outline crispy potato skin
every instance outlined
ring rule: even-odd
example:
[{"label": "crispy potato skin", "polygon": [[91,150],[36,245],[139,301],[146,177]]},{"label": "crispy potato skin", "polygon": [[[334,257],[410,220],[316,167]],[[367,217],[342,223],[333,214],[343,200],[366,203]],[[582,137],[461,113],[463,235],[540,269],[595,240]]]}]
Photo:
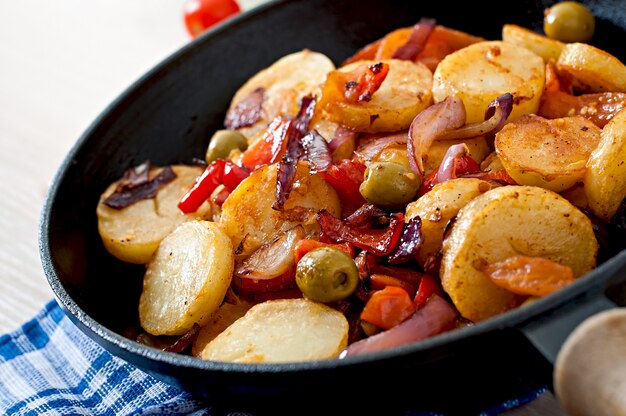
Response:
[{"label": "crispy potato skin", "polygon": [[[183,222],[199,218],[208,218],[212,215],[209,203],[204,203],[197,212],[185,215],[177,208],[177,203],[193,185],[196,179],[202,172],[202,168],[195,166],[175,165],[171,167],[178,177],[160,189],[155,198],[142,200],[122,209],[113,209],[103,204],[104,199],[114,192],[118,181],[110,185],[102,195],[96,209],[98,221],[98,229],[104,245],[109,252],[120,260],[131,263],[144,264],[148,262],[157,248],[161,240]],[[150,178],[156,176],[163,168],[153,168],[150,173]]]},{"label": "crispy potato skin", "polygon": [[522,46],[502,41],[486,41],[473,44],[447,55],[439,64],[433,75],[433,93],[435,102],[440,102],[449,96],[456,96],[462,100],[465,106],[467,115],[467,124],[484,120],[485,111],[492,100],[507,92],[514,96],[514,105],[508,120],[513,120],[524,114],[534,113],[537,111],[545,80],[545,64],[540,56]]},{"label": "crispy potato skin", "polygon": [[331,359],[336,357],[347,346],[348,332],[348,322],[343,314],[323,304],[304,299],[283,299],[263,302],[254,306],[241,318],[236,321],[212,341],[207,344],[200,357],[206,360],[253,363],[288,362]]},{"label": "crispy potato skin", "polygon": [[607,52],[585,43],[571,43],[565,45],[556,63],[557,69],[560,77],[562,77],[571,84],[575,91],[586,93],[613,92],[626,92],[626,66],[618,59]]},{"label": "crispy potato skin", "polygon": [[518,184],[538,186],[558,192],[568,189],[583,179],[586,170],[585,166],[589,156],[600,140],[600,129],[592,122],[581,116],[566,117],[557,119],[547,119],[531,114],[522,117],[504,126],[501,131],[496,134],[495,144],[496,152],[507,172]]},{"label": "crispy potato skin", "polygon": [[521,305],[525,298],[496,286],[481,270],[487,264],[498,262],[517,255],[543,257],[572,268],[574,275],[579,277],[595,268],[598,246],[590,219],[557,193],[533,186],[502,186],[488,191],[472,200],[460,210],[450,233],[443,243],[443,255],[441,265],[441,276],[443,287],[463,317],[475,322],[484,320]]},{"label": "crispy potato skin", "polygon": [[295,115],[298,111],[301,98],[306,95],[315,91],[325,80],[327,73],[335,69],[334,63],[324,54],[305,49],[282,57],[271,65],[252,76],[247,82],[243,84],[233,97],[229,108],[233,108],[258,88],[263,88],[265,92],[265,99],[262,105],[262,118],[251,126],[243,127],[237,129],[249,138],[253,138],[256,134],[262,132],[275,117],[288,114]]},{"label": "crispy potato skin", "polygon": [[[389,63],[389,73],[379,88],[372,96],[371,101],[355,104],[333,101],[325,103],[323,93],[320,101],[324,109],[320,109],[321,117],[346,126],[356,131],[373,133],[380,132],[392,132],[407,129],[416,115],[427,107],[432,104],[432,73],[423,63],[392,59],[384,59],[379,62]],[[371,65],[380,61],[364,60],[354,62],[338,69],[342,71],[349,72],[362,65]]]},{"label": "crispy potato skin", "polygon": [[626,108],[617,113],[614,117],[602,130],[600,143],[593,151],[587,162],[587,169],[584,179],[584,188],[591,211],[600,218],[607,222],[614,216],[622,201],[626,196]]},{"label": "crispy potato skin", "polygon": [[562,42],[548,37],[523,27],[513,24],[504,24],[502,30],[502,39],[503,41],[521,46],[530,50],[543,58],[546,63],[551,60],[556,61],[559,57],[565,44]]},{"label": "crispy potato skin", "polygon": [[[286,203],[284,212],[275,210],[271,207],[275,199],[277,168],[277,164],[260,167],[247,178],[231,193],[222,206],[220,223],[226,234],[230,237],[234,247],[239,247],[238,255],[246,257],[263,244],[272,240],[280,234],[299,224],[303,225],[307,233],[308,238],[318,238],[320,230],[316,220],[316,213],[322,209],[327,209],[333,216],[340,217],[341,207],[336,191],[318,175],[310,175],[306,163],[300,161],[298,168],[295,182],[291,193]],[[300,218],[290,217],[289,212],[300,211]]]},{"label": "crispy potato skin", "polygon": [[149,333],[155,335],[180,335],[190,330],[194,324],[204,325],[214,312],[218,310],[230,285],[234,268],[234,260],[233,247],[227,235],[222,232],[217,223],[202,220],[185,222],[178,227],[162,241],[153,258],[147,266],[139,303],[139,317],[141,326]]},{"label": "crispy potato skin", "polygon": [[441,250],[444,232],[449,221],[455,217],[461,208],[474,198],[493,188],[489,182],[474,178],[456,178],[436,185],[433,189],[415,201],[409,204],[406,209],[405,222],[419,215],[421,222],[421,227],[423,242],[418,254],[418,262],[423,267],[429,258],[438,254]]}]

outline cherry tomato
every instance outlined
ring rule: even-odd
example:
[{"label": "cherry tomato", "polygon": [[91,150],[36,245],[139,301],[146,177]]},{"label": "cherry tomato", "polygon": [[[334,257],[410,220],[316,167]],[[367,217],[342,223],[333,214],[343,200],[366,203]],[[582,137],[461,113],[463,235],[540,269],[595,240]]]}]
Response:
[{"label": "cherry tomato", "polygon": [[219,22],[241,11],[240,7],[235,0],[188,0],[184,8],[184,20],[187,30],[192,37],[196,37],[204,31]]}]

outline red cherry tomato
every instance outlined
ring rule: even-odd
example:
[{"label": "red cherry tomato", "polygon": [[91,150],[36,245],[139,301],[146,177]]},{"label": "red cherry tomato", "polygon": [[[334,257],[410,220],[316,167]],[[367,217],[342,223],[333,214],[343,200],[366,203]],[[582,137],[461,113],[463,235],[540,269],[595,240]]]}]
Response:
[{"label": "red cherry tomato", "polygon": [[240,7],[235,0],[188,0],[184,8],[184,20],[187,30],[192,37],[196,37],[204,31],[219,22],[241,11]]}]

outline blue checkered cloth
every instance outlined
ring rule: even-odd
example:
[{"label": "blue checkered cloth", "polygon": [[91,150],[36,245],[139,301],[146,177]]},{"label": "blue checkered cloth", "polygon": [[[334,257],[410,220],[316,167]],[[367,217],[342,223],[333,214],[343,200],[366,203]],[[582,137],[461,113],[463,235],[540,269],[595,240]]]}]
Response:
[{"label": "blue checkered cloth", "polygon": [[[48,303],[34,318],[12,333],[0,336],[0,415],[7,415],[177,415],[211,415],[210,407],[177,388],[164,383],[109,353],[79,330],[68,318],[54,299]],[[511,400],[481,414],[486,415],[496,415],[505,410],[517,407],[534,399],[544,391],[538,391],[523,399]],[[406,415],[419,416],[411,411]]]}]

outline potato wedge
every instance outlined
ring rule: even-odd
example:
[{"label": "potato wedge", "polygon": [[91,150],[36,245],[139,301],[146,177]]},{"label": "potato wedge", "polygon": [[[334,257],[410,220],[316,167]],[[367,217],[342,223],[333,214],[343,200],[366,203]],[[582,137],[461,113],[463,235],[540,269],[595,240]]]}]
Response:
[{"label": "potato wedge", "polygon": [[306,95],[315,91],[325,80],[327,73],[335,69],[334,63],[324,54],[305,49],[287,55],[279,59],[268,67],[258,72],[239,88],[230,103],[229,110],[234,108],[254,91],[259,88],[264,88],[264,99],[262,105],[262,116],[252,125],[237,129],[250,139],[257,133],[265,129],[276,116],[289,114],[294,115],[298,112],[301,98]]},{"label": "potato wedge", "polygon": [[483,266],[518,255],[542,257],[572,268],[575,277],[579,277],[595,268],[598,246],[590,219],[557,193],[539,187],[510,185],[495,188],[475,198],[459,211],[456,220],[443,244],[443,255],[441,265],[441,276],[443,287],[463,317],[475,322],[481,321],[521,305],[525,298],[496,286],[482,271]]},{"label": "potato wedge", "polygon": [[447,55],[438,65],[433,75],[433,93],[435,102],[440,102],[449,96],[456,96],[462,100],[466,109],[467,123],[484,121],[485,110],[495,98],[508,92],[514,96],[514,105],[508,121],[514,120],[524,114],[535,113],[538,108],[544,84],[545,66],[543,59],[538,55],[524,47],[502,41],[486,41],[473,44]]},{"label": "potato wedge", "polygon": [[253,305],[252,303],[241,301],[234,304],[225,302],[220,306],[218,310],[213,313],[208,321],[200,330],[192,346],[192,355],[200,358],[203,351],[207,344],[217,337],[221,333],[225,330],[238,319],[242,317]]},{"label": "potato wedge", "polygon": [[504,24],[502,28],[502,39],[503,41],[527,48],[536,54],[542,57],[546,63],[551,60],[557,61],[565,44],[559,40],[553,39],[529,29],[513,24]]},{"label": "potato wedge", "polygon": [[[316,112],[321,112],[321,117],[343,125],[356,131],[373,133],[380,132],[392,132],[407,129],[416,115],[427,107],[432,104],[432,72],[423,64],[409,61],[393,59],[381,60],[389,65],[389,73],[370,101],[356,104],[347,103],[325,98],[325,90],[322,86],[322,93]],[[361,65],[371,65],[380,61],[372,61],[366,60],[352,63],[337,70],[349,73]]]},{"label": "potato wedge", "polygon": [[348,334],[348,322],[343,314],[323,304],[304,299],[284,299],[263,302],[254,306],[241,318],[235,322],[206,346],[201,354],[201,359],[220,361],[254,363],[289,362],[332,359],[336,357],[347,346]]},{"label": "potato wedge", "polygon": [[583,180],[585,193],[591,210],[597,216],[608,222],[615,214],[621,203],[626,196],[626,109],[621,109],[602,130],[600,143],[592,152],[587,163],[587,170]]},{"label": "potato wedge", "polygon": [[152,260],[148,263],[143,283],[143,288],[139,302],[139,317],[141,325],[146,332],[155,335],[181,335],[191,329],[194,324],[203,325],[210,319],[212,314],[219,308],[230,285],[234,268],[234,260],[233,247],[227,235],[223,233],[217,224],[209,221],[198,220],[185,222],[179,226],[161,242]]},{"label": "potato wedge", "polygon": [[[183,222],[199,218],[211,218],[211,208],[209,203],[205,203],[194,213],[183,215],[177,206],[178,202],[193,185],[196,179],[202,172],[202,168],[194,166],[175,165],[171,167],[177,175],[176,179],[159,189],[155,198],[142,200],[122,209],[114,209],[102,203],[104,199],[114,192],[118,182],[111,184],[102,195],[98,204],[96,211],[98,222],[98,229],[104,245],[109,252],[120,260],[131,263],[144,264],[149,261],[162,239]],[[163,168],[155,168],[150,171],[149,178],[155,177]]]},{"label": "potato wedge", "polygon": [[423,243],[418,253],[417,262],[423,267],[430,258],[438,254],[441,250],[444,232],[449,221],[455,217],[460,209],[474,198],[491,189],[493,185],[483,180],[472,178],[457,178],[435,185],[432,190],[407,206],[405,216],[405,223],[418,215],[421,219],[421,228],[423,239]]},{"label": "potato wedge", "polygon": [[586,170],[585,166],[590,154],[600,141],[600,129],[591,121],[581,116],[577,116],[554,119],[547,119],[531,114],[522,117],[506,125],[496,134],[495,143],[496,153],[507,172],[519,185],[533,185],[559,192],[571,187],[583,179]]},{"label": "potato wedge", "polygon": [[273,210],[272,205],[275,200],[276,188],[277,165],[265,165],[255,171],[238,186],[228,197],[222,206],[220,223],[226,233],[230,238],[234,247],[238,247],[238,255],[245,258],[265,243],[271,241],[279,235],[298,224],[302,224],[309,238],[317,238],[320,230],[316,218],[316,213],[322,209],[328,210],[333,216],[340,217],[341,207],[336,191],[318,175],[310,175],[306,162],[299,162],[295,183],[283,211]]},{"label": "potato wedge", "polygon": [[559,75],[570,82],[575,91],[586,93],[613,92],[626,92],[626,66],[619,59],[605,51],[585,43],[571,43],[564,46],[562,52],[557,61],[557,68]]}]

